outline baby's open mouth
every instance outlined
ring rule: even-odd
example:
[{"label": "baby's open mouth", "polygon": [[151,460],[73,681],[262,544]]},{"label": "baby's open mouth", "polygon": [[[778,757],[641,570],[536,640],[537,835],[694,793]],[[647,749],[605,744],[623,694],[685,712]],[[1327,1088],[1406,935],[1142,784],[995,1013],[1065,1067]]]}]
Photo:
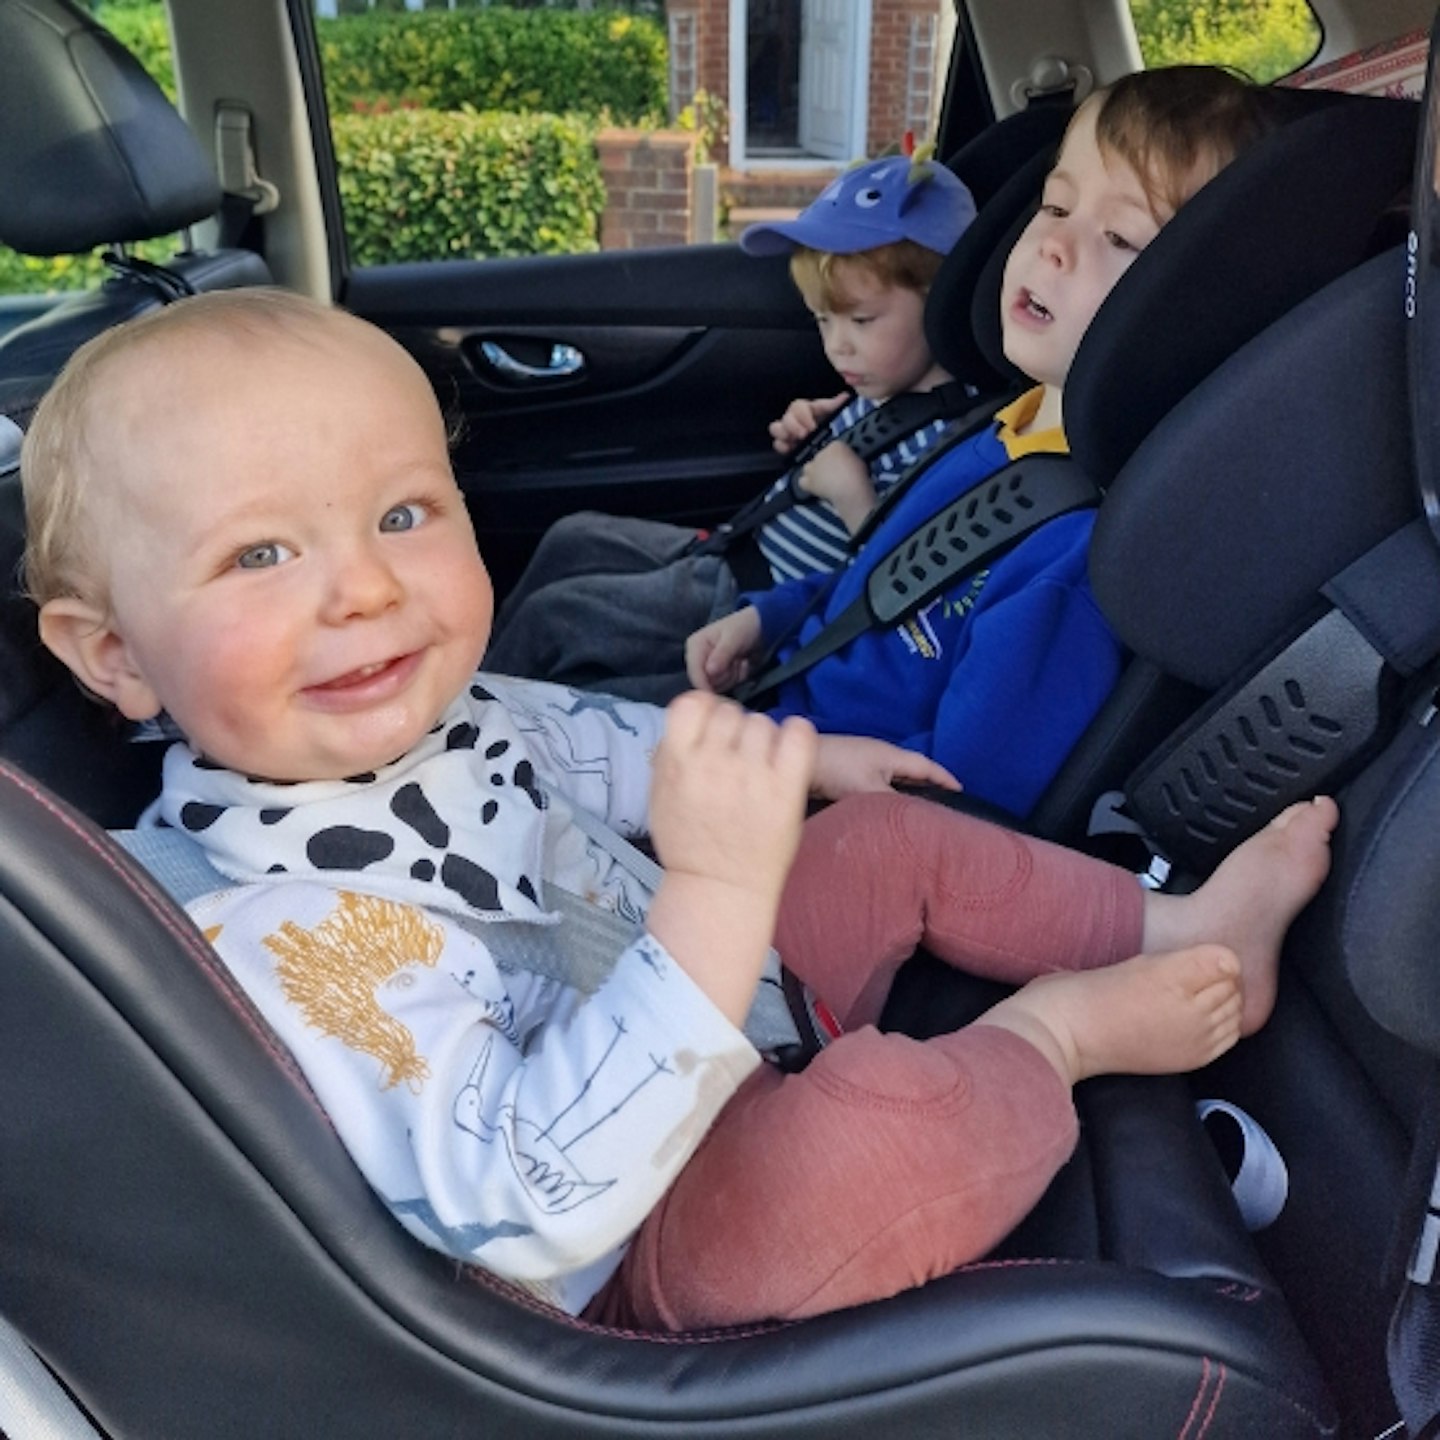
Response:
[{"label": "baby's open mouth", "polygon": [[341,690],[361,685],[401,663],[408,657],[399,656],[365,665],[328,681],[320,683],[310,688],[317,690],[326,691]]}]

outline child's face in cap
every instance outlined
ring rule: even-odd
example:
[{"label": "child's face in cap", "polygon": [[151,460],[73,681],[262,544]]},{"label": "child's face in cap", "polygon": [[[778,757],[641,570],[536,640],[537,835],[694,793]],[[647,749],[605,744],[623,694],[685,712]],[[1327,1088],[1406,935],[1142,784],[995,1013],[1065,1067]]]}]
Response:
[{"label": "child's face in cap", "polygon": [[1005,354],[1011,362],[1039,383],[1062,389],[1082,338],[1111,289],[1158,232],[1166,215],[1157,216],[1138,174],[1123,160],[1100,150],[1095,134],[1096,102],[1083,105],[1068,129],[1057,163],[1046,180],[1040,210],[1018,238],[1006,264],[1002,286],[1001,315]]},{"label": "child's face in cap", "polygon": [[836,303],[828,309],[819,297],[804,297],[816,319],[826,358],[845,383],[859,395],[881,402],[934,378],[934,363],[923,329],[925,297],[911,288],[885,282],[861,263],[840,261]]},{"label": "child's face in cap", "polygon": [[362,773],[399,757],[428,731],[477,666],[490,633],[494,598],[451,467],[443,419],[420,368],[382,333],[349,318],[319,321],[312,337],[177,337],[168,354],[141,354],[131,372],[112,384],[109,430],[121,459],[103,544],[109,559],[110,618],[95,644],[104,683],[85,677],[134,720],[167,711],[202,755],[250,775],[279,780],[339,779]]}]

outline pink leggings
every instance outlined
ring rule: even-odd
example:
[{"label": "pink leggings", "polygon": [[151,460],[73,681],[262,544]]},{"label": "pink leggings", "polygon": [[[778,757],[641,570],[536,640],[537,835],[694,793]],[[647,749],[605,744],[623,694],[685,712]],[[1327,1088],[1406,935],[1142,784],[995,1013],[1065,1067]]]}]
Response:
[{"label": "pink leggings", "polygon": [[1144,894],[1133,875],[1087,857],[992,826],[925,800],[888,794],[854,797],[809,820],[781,908],[776,944],[787,965],[836,1011],[847,1031],[797,1075],[764,1066],[740,1088],[669,1192],[640,1228],[619,1271],[586,1312],[601,1323],[664,1331],[807,1316],[884,1297],[955,1269],[991,1249],[1033,1206],[1074,1147],[1077,1123],[1069,1091],[1039,1052],[1007,1030],[979,1024],[923,1042],[873,1028],[898,968],[918,945],[969,973],[1018,985],[1041,973],[1109,965],[1140,950]]}]

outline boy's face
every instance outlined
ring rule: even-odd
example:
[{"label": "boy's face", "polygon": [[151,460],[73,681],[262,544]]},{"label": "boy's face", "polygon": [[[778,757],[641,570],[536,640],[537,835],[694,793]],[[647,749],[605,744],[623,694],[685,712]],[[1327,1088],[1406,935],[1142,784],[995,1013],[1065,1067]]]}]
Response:
[{"label": "boy's face", "polygon": [[1056,389],[1062,388],[1083,336],[1109,291],[1156,235],[1167,215],[1156,215],[1138,175],[1124,160],[1101,151],[1095,136],[1096,103],[1083,104],[1071,123],[1055,166],[1045,181],[1041,208],[1019,237],[1006,263],[1002,285],[1001,314],[1005,356],[1034,380]]},{"label": "boy's face", "polygon": [[116,383],[105,429],[119,463],[117,504],[107,505],[102,543],[110,562],[112,700],[132,719],[167,711],[202,755],[247,774],[277,780],[337,779],[359,774],[399,757],[427,732],[476,668],[490,633],[494,596],[450,464],[444,424],[429,386],[419,368],[382,333],[348,320],[318,324],[313,339],[222,340],[183,336],[165,356],[147,355]]},{"label": "boy's face", "polygon": [[828,361],[850,388],[860,395],[880,402],[916,387],[929,376],[934,364],[923,330],[924,297],[914,290],[882,281],[863,265],[846,265],[838,284],[846,303],[833,309],[819,308],[808,296],[805,301],[815,317]]}]

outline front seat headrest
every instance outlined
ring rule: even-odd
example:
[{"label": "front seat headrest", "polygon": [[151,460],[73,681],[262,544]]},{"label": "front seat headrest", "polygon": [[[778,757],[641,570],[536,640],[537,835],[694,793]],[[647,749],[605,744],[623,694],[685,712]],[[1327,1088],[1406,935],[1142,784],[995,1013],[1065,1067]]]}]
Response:
[{"label": "front seat headrest", "polygon": [[222,192],[212,164],[173,106],[136,60],[88,15],[67,0],[0,0],[0,241],[27,255],[81,253],[105,244],[127,243],[171,234],[211,215],[219,207]]}]

